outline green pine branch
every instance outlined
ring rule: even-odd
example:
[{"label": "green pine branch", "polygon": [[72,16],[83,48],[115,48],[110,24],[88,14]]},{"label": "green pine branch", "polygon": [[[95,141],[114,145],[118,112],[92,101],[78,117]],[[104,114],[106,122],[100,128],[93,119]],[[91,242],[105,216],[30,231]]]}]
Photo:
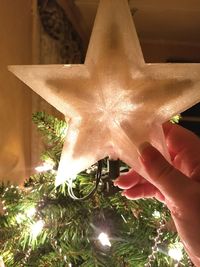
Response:
[{"label": "green pine branch", "polygon": [[[120,192],[106,197],[102,191],[98,190],[89,200],[83,201],[75,201],[68,194],[67,185],[57,188],[54,185],[56,170],[53,170],[31,176],[25,183],[24,190],[11,185],[2,185],[0,188],[0,196],[6,207],[6,213],[2,214],[0,218],[0,234],[1,236],[0,247],[1,254],[7,267],[15,266],[60,267],[66,267],[71,263],[73,267],[103,267],[107,266],[114,267],[142,267],[145,263],[153,245],[160,219],[154,216],[155,211],[166,218],[165,219],[170,221],[170,214],[163,205],[154,199],[146,200],[131,201],[121,196]],[[45,138],[47,148],[44,159],[50,158],[58,164],[67,125],[63,122],[42,112],[34,114],[33,119],[39,130]],[[82,197],[86,195],[91,191],[95,184],[95,171],[88,173],[85,171],[79,174],[74,184],[74,191],[78,197]],[[177,242],[177,234],[165,229],[162,243],[163,247],[162,252],[158,253],[153,266],[173,266],[174,262],[167,255],[166,249],[168,245]],[[108,233],[110,237],[111,247],[105,247],[98,241],[98,235],[101,231]],[[33,225],[40,220],[44,223],[43,227],[35,238],[32,231]],[[29,211],[35,207],[35,213],[30,216]],[[186,257],[182,261],[183,266],[187,266]],[[107,167],[105,162],[103,171],[107,172]],[[30,254],[26,260],[26,255],[30,249]]]},{"label": "green pine branch", "polygon": [[44,112],[37,112],[33,114],[32,119],[34,123],[35,123],[40,133],[41,133],[45,140],[45,143],[51,146],[61,142],[63,142],[63,140],[66,134],[67,125],[65,121],[60,120],[52,116],[47,114]]}]

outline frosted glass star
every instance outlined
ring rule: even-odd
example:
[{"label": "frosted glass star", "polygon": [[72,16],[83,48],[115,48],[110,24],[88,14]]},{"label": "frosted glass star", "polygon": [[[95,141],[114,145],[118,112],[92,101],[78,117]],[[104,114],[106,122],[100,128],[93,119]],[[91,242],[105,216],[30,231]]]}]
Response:
[{"label": "frosted glass star", "polygon": [[123,0],[101,0],[97,14],[84,65],[78,65],[10,66],[10,70],[37,93],[70,119],[70,123],[62,153],[56,180],[56,186],[71,178],[100,159],[109,156],[113,158],[119,158],[146,177],[144,170],[140,166],[137,155],[137,146],[144,141],[149,141],[162,152],[165,157],[169,159],[163,135],[162,123],[200,101],[200,64],[145,64],[127,1]]}]

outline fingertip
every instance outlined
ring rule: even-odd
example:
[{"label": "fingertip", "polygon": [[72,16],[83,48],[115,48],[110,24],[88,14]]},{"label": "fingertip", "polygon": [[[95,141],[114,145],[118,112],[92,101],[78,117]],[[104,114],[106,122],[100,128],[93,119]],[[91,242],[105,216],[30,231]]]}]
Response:
[{"label": "fingertip", "polygon": [[139,184],[129,189],[125,190],[122,192],[122,196],[124,196],[129,199],[134,200],[144,198],[150,198],[158,196],[161,197],[161,192],[159,195],[158,190],[155,186],[151,185],[153,184],[145,183],[147,184]]},{"label": "fingertip", "polygon": [[126,175],[127,174],[123,174],[119,176],[113,181],[113,185],[115,186],[119,186],[120,184],[123,180]]},{"label": "fingertip", "polygon": [[122,189],[128,189],[132,187],[141,182],[144,178],[139,175],[139,174],[132,170],[126,173],[121,175],[113,182],[114,186],[117,186]]},{"label": "fingertip", "polygon": [[119,177],[113,181],[113,185],[117,187],[118,185],[118,181]]},{"label": "fingertip", "polygon": [[122,196],[126,196],[126,190],[123,190],[121,193]]}]

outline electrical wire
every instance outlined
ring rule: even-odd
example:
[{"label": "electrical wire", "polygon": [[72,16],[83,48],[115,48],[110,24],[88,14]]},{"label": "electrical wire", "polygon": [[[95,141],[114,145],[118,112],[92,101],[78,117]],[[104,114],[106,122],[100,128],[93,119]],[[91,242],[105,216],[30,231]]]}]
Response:
[{"label": "electrical wire", "polygon": [[103,163],[101,159],[99,162],[98,160],[98,166],[96,175],[95,180],[96,180],[94,188],[89,192],[86,196],[79,198],[74,194],[73,189],[73,183],[71,180],[70,184],[68,181],[68,193],[69,195],[72,199],[82,201],[87,200],[93,196],[96,192],[100,182],[102,174],[102,167]]}]

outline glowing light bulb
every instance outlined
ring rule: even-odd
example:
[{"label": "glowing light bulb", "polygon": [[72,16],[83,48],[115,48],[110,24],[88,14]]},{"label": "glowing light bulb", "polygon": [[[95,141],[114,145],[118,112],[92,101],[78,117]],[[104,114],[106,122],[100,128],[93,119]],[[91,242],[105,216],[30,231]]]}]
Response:
[{"label": "glowing light bulb", "polygon": [[38,172],[45,172],[51,170],[53,170],[54,164],[48,162],[44,162],[41,166],[38,166],[34,169]]},{"label": "glowing light bulb", "polygon": [[155,210],[152,214],[153,217],[157,219],[159,219],[161,217],[161,213],[159,211]]},{"label": "glowing light bulb", "polygon": [[32,233],[33,238],[35,238],[41,233],[44,226],[44,221],[40,220],[36,222],[37,223],[32,224],[30,229],[31,231],[31,235]]},{"label": "glowing light bulb", "polygon": [[182,249],[181,248],[173,247],[175,248],[170,248],[168,252],[168,255],[173,259],[177,261],[181,261],[183,257]]},{"label": "glowing light bulb", "polygon": [[111,247],[111,245],[108,235],[105,233],[103,232],[99,234],[98,238],[100,242],[103,246],[107,246]]},{"label": "glowing light bulb", "polygon": [[16,221],[18,224],[22,223],[25,218],[25,216],[21,213],[20,213],[16,215]]},{"label": "glowing light bulb", "polygon": [[30,207],[32,208],[27,209],[25,212],[28,217],[33,217],[35,215],[36,211],[35,207]]}]

